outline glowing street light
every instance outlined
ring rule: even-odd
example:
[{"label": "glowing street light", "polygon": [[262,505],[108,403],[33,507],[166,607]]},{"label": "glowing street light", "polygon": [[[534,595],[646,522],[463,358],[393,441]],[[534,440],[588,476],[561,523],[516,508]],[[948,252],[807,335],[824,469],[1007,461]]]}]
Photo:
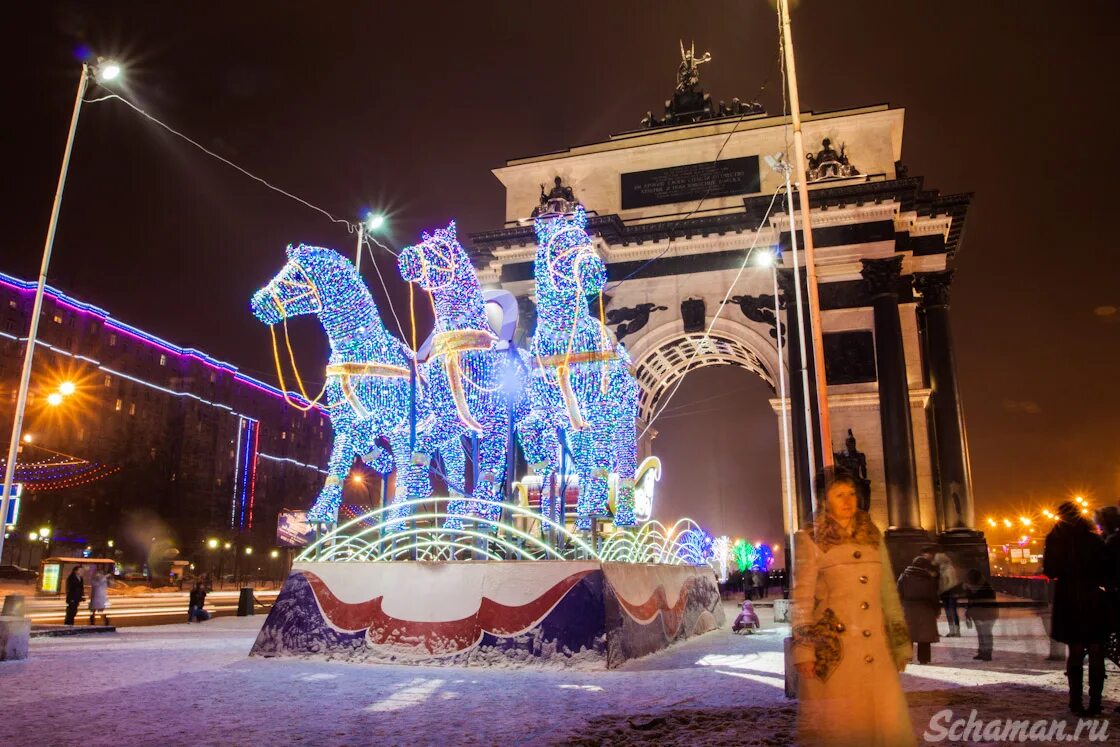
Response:
[{"label": "glowing street light", "polygon": [[367,218],[365,222],[365,226],[368,231],[377,231],[384,227],[386,220],[384,215],[377,213],[372,213]]},{"label": "glowing street light", "polygon": [[224,549],[228,550],[232,547],[231,543],[227,541],[227,542],[224,543],[223,548]]},{"label": "glowing street light", "polygon": [[274,559],[279,557],[279,551],[276,549],[272,549],[270,552],[270,558]]},{"label": "glowing street light", "polygon": [[32,434],[28,433],[23,435],[22,440],[24,443],[28,443],[28,444],[32,443],[33,439],[33,438]]},{"label": "glowing street light", "polygon": [[99,59],[98,64],[95,69],[95,73],[96,77],[99,82],[110,82],[119,78],[122,73],[122,68],[119,63],[111,60]]},{"label": "glowing street light", "polygon": [[219,542],[216,538],[210,538],[207,542],[208,548],[212,550],[217,549]]},{"label": "glowing street light", "polygon": [[245,547],[245,554],[247,555],[251,555],[254,549],[250,546],[246,546],[248,547]]},{"label": "glowing street light", "polygon": [[[82,105],[91,75],[101,82],[108,82],[121,77],[122,70],[119,64],[99,57],[96,64],[83,63],[78,84],[43,250],[37,285],[30,317],[30,322],[13,415],[9,446],[0,493],[0,516],[7,516],[26,406],[47,278],[69,165]],[[0,555],[3,550],[4,534],[0,532]]]},{"label": "glowing street light", "polygon": [[64,396],[69,396],[75,393],[76,387],[72,381],[63,381],[59,386],[58,393]]},{"label": "glowing street light", "polygon": [[356,474],[351,477],[352,482],[359,485],[363,484],[364,480],[363,476],[359,474]]},{"label": "glowing street light", "polygon": [[51,392],[47,398],[47,404],[53,407],[56,407],[62,404],[63,400],[63,395],[58,392]]}]

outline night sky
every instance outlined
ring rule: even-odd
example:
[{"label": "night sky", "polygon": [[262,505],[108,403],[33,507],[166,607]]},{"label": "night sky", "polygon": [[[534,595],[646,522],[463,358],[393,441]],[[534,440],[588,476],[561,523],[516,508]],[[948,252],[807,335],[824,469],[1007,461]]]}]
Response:
[{"label": "night sky", "polygon": [[[456,218],[462,234],[501,226],[504,194],[489,170],[509,158],[555,150],[635,128],[646,110],[658,112],[674,86],[680,37],[713,54],[701,77],[714,99],[758,98],[772,114],[782,110],[775,13],[767,0],[569,3],[543,3],[67,2],[22,3],[7,9],[2,157],[4,238],[0,270],[31,279],[37,270],[78,73],[74,52],[81,44],[126,63],[129,97],[220,155],[340,216],[352,219],[369,206],[390,212],[389,244],[406,245],[423,229]],[[907,109],[903,161],[942,193],[974,192],[951,303],[972,456],[978,515],[1054,503],[1076,489],[1102,504],[1120,496],[1120,312],[1112,182],[1120,167],[1115,136],[1117,9],[1115,2],[929,2],[801,0],[793,16],[803,108],[821,111],[887,102]],[[260,186],[111,101],[84,107],[51,272],[52,284],[176,343],[197,347],[274,382],[267,332],[247,312],[248,297],[280,268],[285,244],[301,241],[349,250],[353,241],[345,228]],[[742,371],[707,371],[681,387],[657,444],[676,470],[674,506],[728,532],[763,537],[778,535],[776,430],[763,385]],[[321,366],[322,336],[308,324],[300,331],[303,368]],[[382,263],[399,303],[404,291],[391,262]],[[742,392],[712,401],[713,386]]]}]

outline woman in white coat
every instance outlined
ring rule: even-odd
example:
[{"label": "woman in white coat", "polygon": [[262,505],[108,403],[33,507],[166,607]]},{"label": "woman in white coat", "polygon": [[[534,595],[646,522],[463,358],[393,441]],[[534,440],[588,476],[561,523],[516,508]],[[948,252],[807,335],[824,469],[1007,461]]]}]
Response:
[{"label": "woman in white coat", "polygon": [[89,600],[90,626],[95,625],[95,615],[100,612],[103,618],[103,625],[110,625],[107,610],[109,606],[108,593],[109,573],[95,570],[90,578],[90,596]]},{"label": "woman in white coat", "polygon": [[865,511],[857,510],[856,480],[844,472],[828,470],[818,481],[817,517],[810,527],[794,536],[793,607],[793,659],[799,679],[798,745],[902,747],[915,744],[908,708],[898,676],[911,656],[911,646],[882,535]]}]

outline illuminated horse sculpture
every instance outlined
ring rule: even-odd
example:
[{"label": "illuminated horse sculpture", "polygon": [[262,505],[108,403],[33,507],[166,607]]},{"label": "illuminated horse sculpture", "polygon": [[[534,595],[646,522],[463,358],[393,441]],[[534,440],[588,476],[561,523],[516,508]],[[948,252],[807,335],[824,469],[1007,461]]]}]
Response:
[{"label": "illuminated horse sculpture", "polygon": [[[535,259],[538,320],[530,351],[532,370],[529,387],[533,413],[520,424],[520,438],[527,457],[548,486],[550,475],[558,470],[560,433],[565,435],[579,480],[580,495],[577,510],[577,528],[589,529],[592,517],[609,517],[610,474],[618,476],[613,522],[618,526],[634,526],[633,496],[636,461],[636,425],[638,385],[629,369],[629,357],[623,347],[614,341],[603,323],[590,314],[587,299],[601,293],[606,281],[606,269],[585,230],[588,221],[581,205],[573,212],[541,215],[533,221],[539,245]],[[555,506],[542,506],[542,513],[552,518],[558,513]]]},{"label": "illuminated horse sculpture", "polygon": [[[274,351],[280,366],[274,325],[286,321],[290,316],[317,315],[330,341],[331,353],[326,369],[324,390],[314,401],[324,397],[335,436],[326,481],[307,517],[310,522],[335,523],[342,498],[343,481],[357,455],[385,474],[395,465],[398,477],[393,502],[427,496],[431,489],[426,466],[413,464],[410,428],[411,350],[387,331],[366,286],[351,263],[333,250],[303,245],[287,247],[288,263],[265,287],[255,293],[250,304],[254,317],[272,327]],[[392,445],[392,457],[375,444],[382,436]],[[422,418],[424,405],[421,401],[418,406]],[[303,386],[296,372],[301,391]]]},{"label": "illuminated horse sculpture", "polygon": [[[425,375],[425,395],[434,419],[417,444],[417,451],[432,455],[438,451],[444,462],[445,478],[456,497],[450,502],[448,512],[454,515],[476,515],[491,521],[500,521],[500,510],[497,506],[474,503],[471,499],[502,502],[513,419],[520,415],[525,366],[509,347],[517,317],[512,317],[507,335],[496,336],[487,315],[487,301],[469,257],[457,240],[454,221],[446,228],[423,234],[422,242],[401,251],[397,263],[403,279],[416,284],[431,294],[435,315],[435,325],[422,371]],[[463,436],[470,436],[477,447],[474,486],[469,499],[465,495],[465,465]],[[453,517],[445,522],[449,528],[462,528],[462,520]],[[508,297],[506,305],[515,313],[517,304],[510,293],[499,293]]]}]

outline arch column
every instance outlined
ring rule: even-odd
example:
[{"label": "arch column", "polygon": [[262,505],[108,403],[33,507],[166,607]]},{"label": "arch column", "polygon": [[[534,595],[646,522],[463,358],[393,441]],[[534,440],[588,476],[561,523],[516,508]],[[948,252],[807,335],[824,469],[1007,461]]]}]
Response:
[{"label": "arch column", "polygon": [[938,479],[938,493],[939,523],[942,530],[971,527],[974,523],[970,466],[956,374],[948,312],[952,271],[915,274],[914,283],[921,296],[919,304],[924,353],[930,380]]},{"label": "arch column", "polygon": [[861,260],[863,277],[872,299],[879,402],[889,523],[892,529],[920,529],[920,519],[916,485],[916,472],[906,366],[899,312],[898,289],[901,274],[902,256],[895,256],[885,259]]}]

